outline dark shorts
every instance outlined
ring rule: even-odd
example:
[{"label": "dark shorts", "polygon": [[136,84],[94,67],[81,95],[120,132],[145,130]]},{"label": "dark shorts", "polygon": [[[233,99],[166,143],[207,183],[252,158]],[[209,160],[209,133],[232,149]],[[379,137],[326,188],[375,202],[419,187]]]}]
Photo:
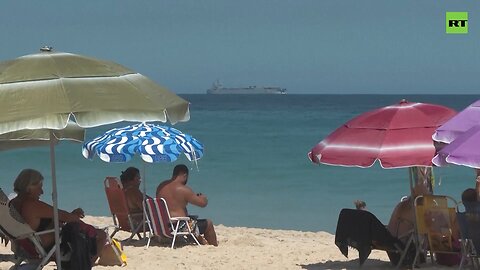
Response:
[{"label": "dark shorts", "polygon": [[200,235],[201,234],[204,234],[207,228],[207,219],[197,219],[197,226],[199,230]]}]

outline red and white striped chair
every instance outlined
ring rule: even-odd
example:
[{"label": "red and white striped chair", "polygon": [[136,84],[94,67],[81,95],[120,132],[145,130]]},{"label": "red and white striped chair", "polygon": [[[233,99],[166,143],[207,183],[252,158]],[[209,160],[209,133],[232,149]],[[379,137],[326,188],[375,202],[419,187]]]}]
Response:
[{"label": "red and white striped chair", "polygon": [[158,236],[172,239],[172,243],[171,248],[174,247],[177,236],[187,236],[189,235],[193,238],[197,245],[200,245],[192,230],[193,229],[190,224],[191,218],[189,217],[171,217],[168,208],[166,201],[162,198],[150,198],[146,200],[146,206],[148,213],[149,220],[151,228],[147,244],[147,248],[149,247],[151,238],[154,236]]}]

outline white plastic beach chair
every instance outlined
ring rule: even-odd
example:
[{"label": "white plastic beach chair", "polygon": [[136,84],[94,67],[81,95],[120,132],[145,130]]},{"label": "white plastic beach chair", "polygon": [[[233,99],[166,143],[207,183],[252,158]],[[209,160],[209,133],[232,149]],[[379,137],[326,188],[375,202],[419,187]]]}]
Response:
[{"label": "white plastic beach chair", "polygon": [[149,238],[147,244],[147,248],[149,247],[151,238],[156,235],[157,236],[173,239],[172,240],[171,248],[173,248],[178,235],[183,236],[190,236],[193,238],[197,245],[201,245],[193,233],[193,229],[190,225],[191,217],[171,217],[168,208],[166,201],[162,198],[150,198],[146,200],[146,206],[153,233],[152,231],[149,235]]}]

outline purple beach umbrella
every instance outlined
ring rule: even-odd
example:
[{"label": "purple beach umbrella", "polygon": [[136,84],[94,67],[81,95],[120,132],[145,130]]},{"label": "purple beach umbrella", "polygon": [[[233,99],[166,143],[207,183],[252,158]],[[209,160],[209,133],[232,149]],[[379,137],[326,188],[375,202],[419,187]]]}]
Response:
[{"label": "purple beach umbrella", "polygon": [[450,164],[460,165],[475,168],[480,168],[480,125],[475,125],[460,135],[453,141],[448,145],[442,148],[432,160],[433,163],[438,166],[444,166]]},{"label": "purple beach umbrella", "polygon": [[435,133],[432,135],[432,139],[435,141],[444,143],[449,144],[462,134],[471,128],[476,125],[480,125],[480,100],[478,100],[470,105],[446,122],[443,125],[436,129]]}]

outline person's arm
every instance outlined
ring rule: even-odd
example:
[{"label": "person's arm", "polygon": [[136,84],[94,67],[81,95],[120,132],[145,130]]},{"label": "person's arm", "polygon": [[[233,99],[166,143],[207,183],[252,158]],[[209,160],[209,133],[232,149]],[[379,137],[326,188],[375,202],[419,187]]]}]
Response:
[{"label": "person's arm", "polygon": [[197,193],[193,192],[193,190],[186,186],[183,186],[181,191],[184,195],[184,199],[185,198],[187,202],[200,207],[206,207],[208,203],[208,199],[205,194]]},{"label": "person's arm", "polygon": [[143,198],[144,198],[143,194],[140,190],[136,190],[138,191],[131,195],[133,196],[132,197],[134,206],[138,209],[143,209]]},{"label": "person's arm", "polygon": [[[27,215],[35,216],[39,218],[53,218],[54,210],[52,206],[48,204],[41,201],[37,201],[30,203],[26,208]],[[74,222],[79,221],[81,216],[83,216],[83,211],[79,207],[70,213],[66,211],[59,209],[58,210],[59,217],[59,221],[64,222]]]}]

